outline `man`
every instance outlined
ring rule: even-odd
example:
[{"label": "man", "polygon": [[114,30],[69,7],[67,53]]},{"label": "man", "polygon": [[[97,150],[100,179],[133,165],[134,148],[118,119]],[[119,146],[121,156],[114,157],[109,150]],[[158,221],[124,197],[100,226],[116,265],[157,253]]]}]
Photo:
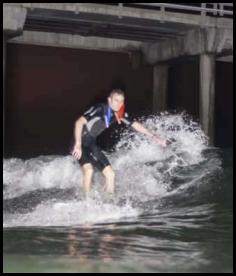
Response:
[{"label": "man", "polygon": [[114,182],[115,174],[108,160],[96,143],[96,137],[113,123],[116,122],[120,123],[122,122],[127,125],[130,126],[137,131],[146,135],[159,144],[165,147],[167,142],[168,141],[153,134],[141,124],[136,121],[130,121],[127,117],[129,116],[124,111],[124,102],[125,98],[124,93],[121,89],[113,89],[109,96],[106,104],[97,104],[89,109],[76,121],[74,133],[75,137],[75,142],[72,154],[79,162],[82,167],[83,173],[83,187],[85,194],[88,194],[90,190],[93,173],[93,167],[95,167],[101,171],[105,177],[105,191],[109,193],[114,193]]}]

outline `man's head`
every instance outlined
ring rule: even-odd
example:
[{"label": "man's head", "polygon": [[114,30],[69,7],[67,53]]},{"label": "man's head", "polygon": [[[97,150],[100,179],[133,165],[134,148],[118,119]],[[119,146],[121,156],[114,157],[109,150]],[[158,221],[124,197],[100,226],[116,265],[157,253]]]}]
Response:
[{"label": "man's head", "polygon": [[120,89],[113,89],[110,94],[108,98],[108,103],[112,110],[116,112],[116,111],[120,110],[121,107],[124,103],[125,98],[124,91]]}]

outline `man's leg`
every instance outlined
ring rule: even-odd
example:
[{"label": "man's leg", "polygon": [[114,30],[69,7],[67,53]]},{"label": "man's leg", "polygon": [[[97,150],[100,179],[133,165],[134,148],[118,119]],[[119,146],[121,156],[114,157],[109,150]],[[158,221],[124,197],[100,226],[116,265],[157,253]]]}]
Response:
[{"label": "man's leg", "polygon": [[82,166],[83,170],[83,188],[86,195],[90,192],[92,179],[93,173],[93,166],[89,163],[87,163]]},{"label": "man's leg", "polygon": [[102,172],[105,177],[105,191],[109,193],[114,193],[114,186],[115,174],[111,166],[109,165],[105,167]]},{"label": "man's leg", "polygon": [[102,171],[102,172],[105,177],[105,191],[109,193],[114,193],[114,182],[115,174],[111,166],[109,161],[105,155],[102,152],[100,148],[100,147],[95,144],[93,144],[90,148],[91,152],[90,153],[90,158],[91,162],[98,170]]}]

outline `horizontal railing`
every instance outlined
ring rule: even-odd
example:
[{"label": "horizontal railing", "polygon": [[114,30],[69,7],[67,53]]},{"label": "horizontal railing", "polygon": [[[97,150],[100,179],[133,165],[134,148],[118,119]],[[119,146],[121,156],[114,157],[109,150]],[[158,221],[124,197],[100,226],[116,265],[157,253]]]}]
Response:
[{"label": "horizontal railing", "polygon": [[[211,13],[215,15],[218,14],[221,16],[225,15],[223,14],[233,15],[233,3],[198,3],[201,5],[198,7],[194,6],[190,4],[188,5],[177,4],[167,3],[129,3],[130,6],[135,5],[145,6],[154,7],[160,7],[160,9],[164,9],[168,8],[177,9],[184,11],[197,11],[202,14],[207,13],[205,12]],[[228,7],[232,8],[232,10],[228,10],[224,8],[226,7]],[[207,6],[211,6],[212,7],[207,7]]]},{"label": "horizontal railing", "polygon": [[100,4],[116,6],[116,5],[120,7],[120,9],[124,8],[127,6],[132,7],[141,8],[145,9],[145,7],[156,10],[158,8],[163,12],[164,12],[169,9],[173,9],[177,11],[178,13],[178,10],[182,12],[199,12],[199,16],[200,15],[204,16],[210,14],[218,16],[222,16],[226,15],[233,16],[233,3],[196,3],[197,6],[189,4],[167,3],[115,3],[111,4],[107,3],[94,3],[96,4]]}]

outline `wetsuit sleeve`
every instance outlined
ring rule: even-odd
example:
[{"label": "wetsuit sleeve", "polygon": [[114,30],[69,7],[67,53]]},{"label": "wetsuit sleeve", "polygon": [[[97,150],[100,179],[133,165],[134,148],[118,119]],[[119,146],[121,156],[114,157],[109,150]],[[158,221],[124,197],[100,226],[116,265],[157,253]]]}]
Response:
[{"label": "wetsuit sleeve", "polygon": [[95,105],[91,107],[83,113],[83,117],[85,117],[87,121],[89,121],[93,118],[98,116],[102,116],[103,112],[103,110],[101,105],[97,104],[98,105]]},{"label": "wetsuit sleeve", "polygon": [[132,119],[131,119],[128,114],[128,113],[125,112],[124,116],[121,120],[122,122],[129,126],[130,126],[136,121]]}]

